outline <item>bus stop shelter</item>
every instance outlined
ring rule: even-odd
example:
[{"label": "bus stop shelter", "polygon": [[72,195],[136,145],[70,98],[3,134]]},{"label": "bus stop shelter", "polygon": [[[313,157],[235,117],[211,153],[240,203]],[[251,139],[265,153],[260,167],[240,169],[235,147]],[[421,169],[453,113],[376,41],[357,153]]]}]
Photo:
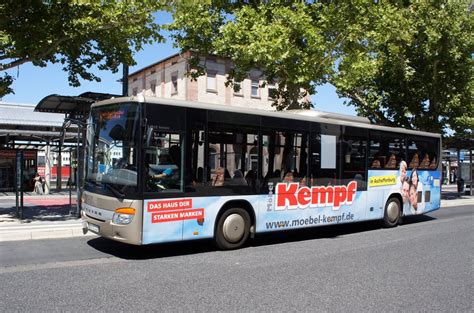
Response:
[{"label": "bus stop shelter", "polygon": [[[22,153],[24,157],[23,164],[24,172],[22,185],[25,191],[32,188],[32,179],[38,169],[38,151],[45,150],[45,165],[46,193],[50,188],[51,168],[52,161],[51,152],[69,152],[75,147],[75,143],[70,140],[76,136],[74,132],[63,132],[63,126],[64,116],[56,114],[39,114],[34,112],[35,105],[22,104],[0,103],[0,190],[6,192],[10,192],[15,190],[15,173],[18,167],[15,162],[17,152]],[[59,171],[56,184],[57,188],[61,189],[61,171]],[[61,142],[62,137],[66,139]],[[59,163],[62,158],[58,158]]]},{"label": "bus stop shelter", "polygon": [[[44,180],[44,191],[48,194],[53,187],[59,192],[65,182],[62,176],[64,167],[62,163],[62,154],[70,153],[71,170],[67,173],[69,186],[75,184],[78,188],[82,183],[82,150],[86,121],[91,104],[95,102],[117,96],[109,94],[88,92],[77,96],[50,95],[41,100],[37,105],[29,104],[21,104],[0,102],[0,192],[15,192],[21,184],[23,191],[33,191],[34,177],[38,170],[38,161],[41,161],[41,175]],[[53,155],[57,154],[56,163],[54,164]],[[18,155],[23,156],[23,160],[19,162]],[[56,170],[56,179],[54,180],[54,170]],[[18,176],[20,167],[22,175]],[[17,180],[21,177],[21,183]]]},{"label": "bus stop shelter", "polygon": [[444,144],[445,148],[451,150],[456,150],[456,171],[458,190],[459,193],[469,193],[470,195],[474,195],[474,161],[473,157],[474,153],[474,138],[466,137],[468,138],[458,138],[448,139]]},{"label": "bus stop shelter", "polygon": [[81,193],[81,188],[83,181],[83,172],[84,168],[83,163],[83,150],[87,119],[91,105],[95,102],[108,99],[115,97],[120,97],[120,95],[90,92],[86,92],[78,96],[68,96],[53,94],[42,99],[35,108],[35,112],[41,112],[51,114],[62,114],[65,116],[61,127],[62,131],[61,133],[60,144],[64,143],[71,139],[70,134],[70,130],[74,129],[77,131],[73,137],[75,140],[76,170],[77,202],[78,204],[77,213],[79,213],[81,205],[80,201]]}]

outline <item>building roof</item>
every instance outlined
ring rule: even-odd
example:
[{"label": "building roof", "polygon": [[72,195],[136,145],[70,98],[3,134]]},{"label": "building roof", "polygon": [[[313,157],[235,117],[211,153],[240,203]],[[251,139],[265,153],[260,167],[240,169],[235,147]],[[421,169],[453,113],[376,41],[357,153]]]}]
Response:
[{"label": "building roof", "polygon": [[48,113],[39,113],[34,111],[36,105],[28,104],[19,104],[0,102],[0,125],[20,126],[21,125],[28,126],[51,127],[58,127],[62,128],[64,120],[64,115],[60,114]]},{"label": "building roof", "polygon": [[71,129],[65,130],[63,126],[65,115],[63,114],[35,112],[35,105],[29,104],[21,104],[0,102],[0,147],[5,147],[9,148],[13,147],[30,148],[36,148],[44,145],[48,143],[56,143],[60,142],[69,146],[77,141],[77,125],[71,125]]},{"label": "building roof", "polygon": [[167,61],[168,60],[180,55],[182,55],[184,54],[176,53],[165,58],[153,63],[148,65],[133,72],[128,75],[129,78],[147,69],[152,68],[157,65]]}]

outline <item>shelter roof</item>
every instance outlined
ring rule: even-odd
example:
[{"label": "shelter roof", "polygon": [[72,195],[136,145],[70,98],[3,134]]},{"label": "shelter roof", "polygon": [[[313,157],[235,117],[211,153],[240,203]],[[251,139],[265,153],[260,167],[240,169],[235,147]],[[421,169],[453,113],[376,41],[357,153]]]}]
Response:
[{"label": "shelter roof", "polygon": [[37,105],[35,109],[36,112],[65,113],[63,114],[76,114],[85,115],[89,111],[91,104],[95,102],[112,98],[117,97],[121,97],[118,95],[101,93],[89,92],[85,92],[78,96],[67,96],[54,94],[47,96],[40,101]]},{"label": "shelter roof", "polygon": [[0,102],[0,125],[21,126],[19,125],[27,126],[50,127],[60,127],[61,129],[64,120],[64,116],[59,114],[47,113],[37,114],[39,113],[34,112],[35,106],[30,104],[17,104]]}]

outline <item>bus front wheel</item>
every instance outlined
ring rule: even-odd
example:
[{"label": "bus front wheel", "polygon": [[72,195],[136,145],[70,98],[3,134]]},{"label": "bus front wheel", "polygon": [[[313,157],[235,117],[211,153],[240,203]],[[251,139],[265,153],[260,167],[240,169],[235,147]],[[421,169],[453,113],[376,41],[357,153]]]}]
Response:
[{"label": "bus front wheel", "polygon": [[399,199],[393,197],[389,199],[386,205],[384,215],[384,219],[383,219],[385,228],[386,227],[395,227],[400,222],[402,213]]},{"label": "bus front wheel", "polygon": [[250,217],[247,211],[241,208],[232,208],[225,211],[219,219],[216,230],[215,241],[218,248],[224,250],[236,249],[241,247],[248,239],[250,232]]}]

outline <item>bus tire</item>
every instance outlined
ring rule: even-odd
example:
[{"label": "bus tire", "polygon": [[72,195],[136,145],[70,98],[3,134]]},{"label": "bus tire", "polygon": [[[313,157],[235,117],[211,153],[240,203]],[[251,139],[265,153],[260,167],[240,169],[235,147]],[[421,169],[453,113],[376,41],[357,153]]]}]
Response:
[{"label": "bus tire", "polygon": [[397,226],[401,221],[401,217],[402,213],[400,202],[396,197],[391,197],[387,202],[386,206],[385,206],[383,222],[384,222],[384,226],[388,228]]},{"label": "bus tire", "polygon": [[247,211],[241,208],[230,208],[221,215],[217,223],[215,239],[216,244],[219,249],[224,250],[237,249],[244,245],[248,238],[250,233],[250,217]]}]

